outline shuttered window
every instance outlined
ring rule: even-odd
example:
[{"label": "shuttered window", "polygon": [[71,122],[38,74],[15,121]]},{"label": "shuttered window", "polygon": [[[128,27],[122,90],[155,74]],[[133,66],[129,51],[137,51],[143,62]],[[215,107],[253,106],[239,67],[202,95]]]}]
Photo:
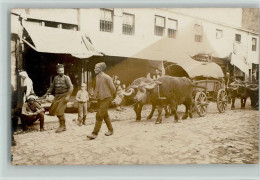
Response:
[{"label": "shuttered window", "polygon": [[195,24],[194,26],[195,34],[194,39],[195,37],[195,42],[202,42],[202,38],[203,32],[202,26],[198,24]]},{"label": "shuttered window", "polygon": [[216,39],[220,39],[223,38],[223,31],[219,29],[216,29]]},{"label": "shuttered window", "polygon": [[176,38],[177,27],[178,25],[178,21],[173,19],[168,19],[168,37],[171,38]]},{"label": "shuttered window", "polygon": [[164,35],[165,27],[165,18],[160,16],[155,16],[155,23],[154,34],[158,36],[162,36]]},{"label": "shuttered window", "polygon": [[237,42],[241,42],[241,35],[239,34],[235,34],[235,41]]},{"label": "shuttered window", "polygon": [[256,51],[257,43],[257,39],[256,38],[252,38],[252,51]]},{"label": "shuttered window", "polygon": [[123,13],[123,22],[122,29],[122,33],[128,35],[132,35],[134,34],[135,20],[134,15],[125,13]]},{"label": "shuttered window", "polygon": [[104,9],[100,9],[100,31],[109,32],[113,32],[113,10]]}]

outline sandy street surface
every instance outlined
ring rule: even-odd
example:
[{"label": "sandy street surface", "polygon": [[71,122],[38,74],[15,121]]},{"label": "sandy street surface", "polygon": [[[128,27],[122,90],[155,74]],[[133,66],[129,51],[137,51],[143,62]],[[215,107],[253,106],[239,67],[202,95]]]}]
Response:
[{"label": "sandy street surface", "polygon": [[[243,164],[258,163],[259,155],[259,144],[258,124],[259,112],[251,109],[248,101],[245,109],[241,110],[237,100],[236,110],[230,110],[230,105],[225,113],[221,114],[217,112],[216,103],[210,103],[206,117],[200,117],[194,112],[194,118],[185,120],[180,120],[179,123],[174,123],[173,117],[163,118],[162,124],[155,124],[157,111],[151,120],[145,120],[151,109],[150,105],[145,106],[142,114],[142,118],[141,122],[135,122],[135,116],[132,106],[125,107],[125,110],[120,112],[110,109],[110,115],[114,129],[114,135],[108,137],[103,134],[107,131],[105,123],[102,124],[102,128],[96,140],[88,140],[87,135],[91,133],[93,129],[95,120],[95,113],[89,113],[87,119],[87,125],[79,127],[73,120],[77,118],[77,114],[66,114],[66,119],[67,131],[59,134],[55,133],[55,130],[58,126],[58,121],[56,117],[45,116],[45,132],[39,132],[39,122],[36,122],[34,126],[30,127],[29,132],[15,134],[17,145],[11,148],[13,159],[12,165],[44,165],[99,164],[207,164],[211,163],[232,164]],[[184,111],[184,106],[178,109],[180,116]]]}]

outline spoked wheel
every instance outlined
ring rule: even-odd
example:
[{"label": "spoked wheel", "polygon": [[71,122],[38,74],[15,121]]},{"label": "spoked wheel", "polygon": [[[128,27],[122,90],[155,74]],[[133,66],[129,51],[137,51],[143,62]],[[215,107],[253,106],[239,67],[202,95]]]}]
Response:
[{"label": "spoked wheel", "polygon": [[227,107],[228,101],[228,97],[227,93],[224,89],[220,89],[218,92],[217,97],[217,107],[219,112],[221,113],[225,112]]},{"label": "spoked wheel", "polygon": [[207,98],[206,94],[203,92],[197,92],[196,96],[195,97],[194,104],[194,108],[196,112],[197,112],[200,117],[206,116],[204,115],[206,114],[208,105]]}]

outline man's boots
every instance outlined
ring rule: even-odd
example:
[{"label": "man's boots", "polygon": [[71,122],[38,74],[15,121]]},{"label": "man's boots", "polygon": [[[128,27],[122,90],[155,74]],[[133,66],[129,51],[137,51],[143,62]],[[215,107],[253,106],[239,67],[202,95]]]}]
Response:
[{"label": "man's boots", "polygon": [[77,121],[77,125],[80,126],[81,126],[82,120],[78,119]]},{"label": "man's boots", "polygon": [[60,125],[58,129],[54,132],[59,133],[60,133],[64,131],[66,131],[65,120],[64,115],[62,116],[58,116]]},{"label": "man's boots", "polygon": [[85,120],[86,122],[86,116],[83,116],[83,118],[82,125],[86,125]]},{"label": "man's boots", "polygon": [[40,130],[41,132],[45,131],[44,126],[44,114],[42,114],[39,120],[40,120]]}]

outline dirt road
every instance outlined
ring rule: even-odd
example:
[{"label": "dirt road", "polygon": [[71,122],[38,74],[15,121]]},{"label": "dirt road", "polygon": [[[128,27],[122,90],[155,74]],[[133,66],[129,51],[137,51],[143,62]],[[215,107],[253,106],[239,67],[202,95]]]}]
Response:
[{"label": "dirt road", "polygon": [[[143,119],[139,122],[135,122],[135,115],[131,107],[127,107],[124,111],[119,112],[112,109],[110,113],[115,132],[112,136],[108,137],[104,135],[107,130],[104,122],[97,139],[93,140],[88,140],[86,136],[92,132],[95,120],[95,113],[89,113],[86,126],[77,126],[73,120],[77,118],[77,114],[66,114],[67,120],[67,131],[59,134],[54,133],[59,123],[55,117],[45,116],[46,122],[44,127],[48,130],[44,132],[37,131],[39,124],[35,124],[28,133],[18,133],[15,137],[18,145],[11,148],[13,156],[13,165],[53,165],[76,164],[188,164],[226,163],[230,164],[258,163],[258,145],[259,133],[258,124],[259,112],[251,109],[248,102],[245,109],[230,110],[230,104],[228,110],[222,114],[218,113],[215,103],[210,103],[206,117],[195,116],[193,119],[181,120],[175,124],[172,117],[164,118],[162,124],[155,124],[156,117],[157,113],[155,113],[154,118],[150,120],[145,119],[150,111],[150,105],[145,106],[142,115]],[[178,113],[183,114],[184,108],[180,107]]]}]

